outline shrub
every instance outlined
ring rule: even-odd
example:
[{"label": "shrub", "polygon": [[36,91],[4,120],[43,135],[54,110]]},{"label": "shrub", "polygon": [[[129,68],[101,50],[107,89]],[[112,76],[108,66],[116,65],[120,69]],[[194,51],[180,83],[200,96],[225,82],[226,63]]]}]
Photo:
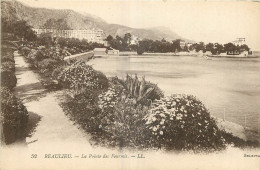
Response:
[{"label": "shrub", "polygon": [[3,70],[15,72],[15,63],[10,61],[5,61],[7,62],[3,62],[1,63],[2,67]]},{"label": "shrub", "polygon": [[105,107],[101,107],[102,111],[99,116],[101,119],[99,128],[109,137],[105,139],[106,143],[112,146],[127,147],[138,148],[142,148],[147,147],[147,137],[145,131],[145,126],[143,126],[142,120],[146,114],[148,109],[140,104],[136,105],[135,99],[126,98],[118,98],[117,102],[113,102],[105,101],[109,103],[105,104],[103,103]]},{"label": "shrub", "polygon": [[102,138],[103,142],[104,141],[111,146],[129,147],[142,148],[147,147],[146,141],[146,136],[144,126],[142,122],[144,117],[147,113],[148,108],[137,103],[135,98],[128,98],[126,94],[126,90],[121,86],[115,85],[111,87],[106,91],[99,95],[99,100],[98,105],[100,109],[102,109],[99,116],[100,120],[99,128],[103,133],[104,137],[108,136],[108,138]]},{"label": "shrub", "polygon": [[134,79],[128,75],[126,77],[126,80],[120,80],[116,79],[112,80],[115,82],[116,81],[121,84],[122,84],[125,89],[126,89],[128,97],[133,98],[135,98],[138,104],[139,103],[145,105],[150,105],[152,101],[156,100],[154,99],[159,99],[164,96],[162,91],[156,85],[146,81],[144,77],[142,77],[142,81],[139,81],[139,80],[136,74]]},{"label": "shrub", "polygon": [[6,144],[12,143],[16,140],[25,136],[25,132],[27,123],[28,115],[27,109],[25,107],[13,94],[8,88],[2,87],[1,90],[1,112],[3,128],[3,134],[2,134]]},{"label": "shrub", "polygon": [[66,68],[65,64],[64,66],[60,66],[54,69],[52,72],[51,76],[56,79],[58,78],[56,77],[60,76],[58,75],[62,73],[61,72]]},{"label": "shrub", "polygon": [[1,72],[1,86],[6,87],[10,88],[8,89],[13,89],[16,85],[17,81],[16,77],[13,71],[7,70],[2,69]]},{"label": "shrub", "polygon": [[31,49],[27,47],[18,48],[20,49],[20,54],[22,54],[24,56],[28,56],[28,55],[31,51]]},{"label": "shrub", "polygon": [[45,75],[49,76],[53,73],[52,72],[56,66],[58,62],[59,61],[57,61],[53,59],[52,59],[49,58],[45,59],[39,62],[38,65],[38,66],[40,73],[47,74]]},{"label": "shrub", "polygon": [[4,55],[2,52],[1,60],[2,64],[4,62],[13,62],[14,63],[15,62],[14,57],[12,54],[8,54]]},{"label": "shrub", "polygon": [[68,88],[72,88],[76,94],[80,93],[83,90],[87,88],[90,89],[97,89],[102,90],[107,88],[108,86],[108,80],[104,74],[100,72],[95,71],[91,66],[87,65],[86,65],[84,61],[78,61],[69,66],[61,72],[62,73],[58,76],[58,80],[64,87]]},{"label": "shrub", "polygon": [[41,61],[40,61],[38,65],[40,69],[53,69],[58,62],[58,61],[55,60],[50,58],[46,58],[48,59],[45,59]]},{"label": "shrub", "polygon": [[94,90],[86,90],[80,94],[76,94],[74,98],[70,98],[65,101],[61,105],[66,112],[70,117],[72,119],[80,125],[87,131],[93,134],[94,133],[98,133],[100,130],[98,128],[101,118],[99,115],[101,109],[99,109],[97,105],[98,97],[97,97],[99,92]]},{"label": "shrub", "polygon": [[167,98],[162,98],[161,100],[157,100],[153,103],[149,112],[144,119],[146,128],[149,129],[150,140],[151,140],[159,147],[164,147],[168,149],[183,150],[191,150],[198,151],[205,150],[203,151],[217,150],[221,149],[225,147],[225,140],[222,136],[220,131],[217,126],[215,121],[211,118],[209,113],[202,103],[193,96],[188,96],[176,97],[172,96]]},{"label": "shrub", "polygon": [[48,58],[44,53],[44,51],[42,50],[37,50],[35,54],[34,61],[35,59],[38,63],[39,62],[47,58]]},{"label": "shrub", "polygon": [[137,49],[137,53],[138,55],[142,55],[144,53],[144,49],[142,47],[138,47]]}]

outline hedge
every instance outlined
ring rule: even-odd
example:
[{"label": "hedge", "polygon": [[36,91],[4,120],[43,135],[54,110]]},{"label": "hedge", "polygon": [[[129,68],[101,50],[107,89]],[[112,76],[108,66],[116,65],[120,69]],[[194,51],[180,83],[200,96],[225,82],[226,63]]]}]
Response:
[{"label": "hedge", "polygon": [[19,99],[17,99],[13,93],[13,89],[16,85],[17,81],[15,74],[15,62],[13,53],[13,49],[8,48],[5,44],[5,48],[0,48],[4,51],[2,51],[1,61],[2,59],[1,68],[1,122],[3,133],[1,133],[1,139],[5,144],[9,144],[16,141],[18,139],[25,137],[26,128],[27,124],[28,117],[28,113],[26,108]]},{"label": "hedge", "polygon": [[17,139],[25,137],[26,125],[27,127],[28,112],[26,108],[22,103],[21,101],[16,98],[9,88],[3,87],[1,89],[1,113],[3,129],[3,136],[2,136],[5,141],[3,141],[7,144],[9,144],[16,141]]}]

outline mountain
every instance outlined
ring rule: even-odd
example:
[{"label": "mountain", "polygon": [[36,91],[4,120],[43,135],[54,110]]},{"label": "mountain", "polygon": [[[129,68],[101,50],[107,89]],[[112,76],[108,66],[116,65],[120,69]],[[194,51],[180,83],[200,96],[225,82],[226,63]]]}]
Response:
[{"label": "mountain", "polygon": [[169,29],[165,27],[156,27],[152,28],[138,29],[116,24],[110,24],[98,17],[85,13],[79,13],[72,10],[66,9],[56,9],[36,8],[30,7],[16,1],[1,1],[1,14],[2,18],[7,18],[5,19],[12,20],[16,19],[20,20],[24,20],[34,28],[41,28],[48,19],[64,19],[69,27],[72,29],[91,29],[95,28],[95,29],[99,28],[105,31],[106,36],[111,34],[114,38],[117,35],[122,36],[126,33],[130,33],[133,35],[137,36],[142,39],[148,38],[146,39],[160,40],[164,38],[167,40],[182,39],[192,43],[192,41],[183,38]]}]

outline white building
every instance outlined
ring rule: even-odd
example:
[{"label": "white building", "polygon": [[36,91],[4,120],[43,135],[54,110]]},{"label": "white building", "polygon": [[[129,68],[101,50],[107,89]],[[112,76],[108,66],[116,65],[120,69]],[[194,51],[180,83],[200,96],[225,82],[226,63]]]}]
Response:
[{"label": "white building", "polygon": [[181,40],[180,43],[181,50],[182,48],[183,50],[186,45],[185,41]]},{"label": "white building", "polygon": [[242,46],[240,45],[246,44],[246,39],[244,38],[237,38],[234,42],[233,40],[233,45],[234,43],[237,47],[237,45]]},{"label": "white building", "polygon": [[99,29],[95,29],[77,30],[65,30],[47,29],[32,29],[37,33],[35,34],[39,35],[43,33],[53,33],[53,36],[56,37],[73,38],[82,39],[80,40],[85,39],[89,42],[95,42],[103,44],[105,43],[103,39],[104,35],[104,34],[103,30]]}]

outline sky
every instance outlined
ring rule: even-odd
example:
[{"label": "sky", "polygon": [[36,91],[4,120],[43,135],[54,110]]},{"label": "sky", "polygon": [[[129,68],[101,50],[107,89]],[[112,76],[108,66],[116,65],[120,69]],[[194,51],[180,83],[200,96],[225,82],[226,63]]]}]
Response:
[{"label": "sky", "polygon": [[181,36],[198,42],[202,41],[206,43],[213,42],[225,43],[234,41],[237,38],[246,38],[246,43],[254,50],[260,50],[260,2],[244,1],[198,1],[181,1],[159,0],[96,0],[97,1],[83,0],[79,1],[75,0],[18,0],[31,7],[39,7],[61,9],[72,9],[79,12],[88,13],[100,17],[109,23],[125,25],[136,28],[144,28],[160,26],[164,26],[169,28]]}]

